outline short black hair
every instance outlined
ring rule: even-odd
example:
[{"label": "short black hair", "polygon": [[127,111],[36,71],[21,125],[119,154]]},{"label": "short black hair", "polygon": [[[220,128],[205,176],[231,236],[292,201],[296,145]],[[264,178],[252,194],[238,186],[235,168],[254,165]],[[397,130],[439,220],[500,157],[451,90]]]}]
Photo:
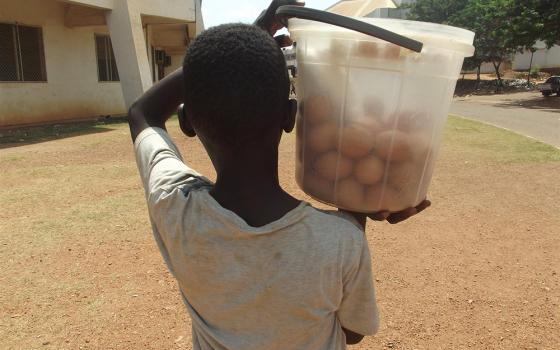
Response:
[{"label": "short black hair", "polygon": [[224,142],[228,145],[237,145],[255,140],[269,133],[265,131],[271,128],[280,127],[289,97],[289,79],[283,53],[270,35],[259,27],[237,23],[217,26],[209,29],[200,34],[189,47],[184,60],[183,66],[185,94],[185,109],[195,129],[202,130],[206,135],[214,140]]}]

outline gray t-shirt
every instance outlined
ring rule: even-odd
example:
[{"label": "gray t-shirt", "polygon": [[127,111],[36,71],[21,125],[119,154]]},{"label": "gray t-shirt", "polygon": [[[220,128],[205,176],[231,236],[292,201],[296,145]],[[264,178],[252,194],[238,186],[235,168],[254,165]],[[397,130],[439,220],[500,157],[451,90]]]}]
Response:
[{"label": "gray t-shirt", "polygon": [[376,332],[379,322],[372,276],[370,253],[364,232],[351,217],[335,212],[323,212],[304,202],[280,219],[261,227],[252,227],[234,213],[222,207],[207,191],[213,186],[211,182],[184,164],[180,153],[168,134],[163,129],[150,128],[143,131],[135,141],[137,163],[145,190],[155,239],[170,270],[177,280],[185,304],[192,319],[193,349],[306,349],[346,349],[345,336],[342,327],[363,335],[370,335]]}]

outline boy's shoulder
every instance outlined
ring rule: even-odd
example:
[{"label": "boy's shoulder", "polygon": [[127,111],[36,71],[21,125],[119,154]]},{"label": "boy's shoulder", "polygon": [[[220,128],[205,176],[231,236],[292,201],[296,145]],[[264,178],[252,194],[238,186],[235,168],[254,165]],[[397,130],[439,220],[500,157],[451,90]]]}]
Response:
[{"label": "boy's shoulder", "polygon": [[310,204],[308,206],[314,210],[316,219],[321,221],[324,225],[328,225],[333,224],[347,227],[355,229],[358,233],[363,233],[363,229],[355,218],[351,215],[343,211],[337,210],[332,210],[320,209],[313,206]]},{"label": "boy's shoulder", "polygon": [[330,237],[337,240],[345,240],[352,241],[354,245],[361,246],[365,238],[365,234],[364,229],[353,216],[346,212],[335,210],[327,210],[316,208],[309,204],[310,215],[308,216],[309,224],[311,225],[312,229],[325,238]]}]

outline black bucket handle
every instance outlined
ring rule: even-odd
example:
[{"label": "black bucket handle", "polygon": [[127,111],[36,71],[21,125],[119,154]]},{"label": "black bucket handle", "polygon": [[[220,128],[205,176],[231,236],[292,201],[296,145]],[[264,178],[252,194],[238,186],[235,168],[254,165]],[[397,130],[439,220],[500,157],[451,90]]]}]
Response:
[{"label": "black bucket handle", "polygon": [[287,18],[297,18],[310,20],[334,25],[349,29],[387,41],[407,49],[417,52],[422,52],[423,43],[382,28],[356,19],[328,12],[299,6],[287,5],[278,7],[276,14],[277,20],[287,27]]}]

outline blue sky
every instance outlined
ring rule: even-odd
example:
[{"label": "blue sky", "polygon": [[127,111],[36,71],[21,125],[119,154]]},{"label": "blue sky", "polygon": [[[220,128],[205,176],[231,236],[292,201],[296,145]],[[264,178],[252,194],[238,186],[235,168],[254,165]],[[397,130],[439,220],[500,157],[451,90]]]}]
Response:
[{"label": "blue sky", "polygon": [[[224,23],[237,22],[252,23],[262,10],[268,7],[270,0],[202,0],[202,8],[204,23],[206,28]],[[306,0],[306,7],[314,8],[323,10],[339,0]]]}]

